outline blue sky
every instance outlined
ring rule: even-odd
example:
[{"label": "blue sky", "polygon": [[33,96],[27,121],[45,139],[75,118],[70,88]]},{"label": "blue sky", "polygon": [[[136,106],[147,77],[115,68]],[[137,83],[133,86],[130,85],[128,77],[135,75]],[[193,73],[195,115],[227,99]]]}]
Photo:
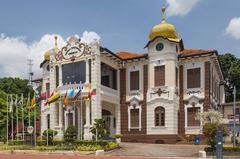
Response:
[{"label": "blue sky", "polygon": [[[28,44],[38,41],[46,34],[58,34],[65,38],[77,34],[81,35],[85,31],[94,31],[100,35],[102,45],[113,51],[123,50],[137,52],[147,52],[143,48],[148,41],[148,34],[151,28],[161,20],[161,14],[160,10],[162,6],[162,0],[37,0],[1,0],[0,5],[0,33],[4,34],[4,38],[24,37],[23,41]],[[239,33],[235,38],[231,33],[227,34],[226,31],[231,19],[240,17],[240,0],[167,0],[168,7],[176,7],[176,3],[181,3],[182,7],[176,8],[179,12],[173,13],[169,12],[167,21],[175,25],[184,42],[185,48],[216,49],[221,53],[230,52],[240,57],[240,34],[234,27],[228,32]]]}]

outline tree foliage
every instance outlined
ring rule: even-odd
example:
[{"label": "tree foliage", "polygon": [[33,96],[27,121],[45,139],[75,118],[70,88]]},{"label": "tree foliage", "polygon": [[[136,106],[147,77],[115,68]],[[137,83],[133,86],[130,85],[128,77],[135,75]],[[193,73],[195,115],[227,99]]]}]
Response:
[{"label": "tree foliage", "polygon": [[239,79],[240,81],[240,59],[233,55],[234,54],[227,53],[223,55],[219,55],[219,59],[220,63],[223,73],[225,80],[225,88],[226,102],[232,102],[233,100],[233,89],[234,85],[236,86],[237,90],[236,99],[239,100],[240,100],[240,84]]},{"label": "tree foliage", "polygon": [[[31,93],[33,96],[33,89],[26,84],[28,84],[27,80],[25,80],[18,78],[10,78],[12,77],[6,78],[0,78],[0,125],[0,140],[5,138],[6,137],[7,123],[7,95],[12,95],[14,102],[15,100],[15,94],[17,94],[19,98],[18,99],[19,102],[21,93],[23,93],[24,97],[24,118],[25,126],[28,125],[28,116],[29,108],[27,105],[27,99],[28,93]],[[10,113],[8,110],[9,116],[9,134],[11,131],[11,118],[13,115],[13,119],[14,129],[16,126],[16,111],[18,111],[18,118],[20,123],[22,120],[22,110],[20,105],[17,110],[15,106],[14,105],[14,109],[13,113]],[[32,119],[33,119],[34,114],[32,110],[30,113],[31,120]],[[38,119],[40,114],[37,110],[37,117]],[[31,125],[33,125],[33,120],[32,123]]]},{"label": "tree foliage", "polygon": [[103,139],[106,135],[107,133],[105,125],[105,120],[101,118],[102,119],[97,119],[93,120],[95,121],[93,125],[94,126],[90,128],[90,131],[93,135],[94,133],[95,138],[99,139]]}]

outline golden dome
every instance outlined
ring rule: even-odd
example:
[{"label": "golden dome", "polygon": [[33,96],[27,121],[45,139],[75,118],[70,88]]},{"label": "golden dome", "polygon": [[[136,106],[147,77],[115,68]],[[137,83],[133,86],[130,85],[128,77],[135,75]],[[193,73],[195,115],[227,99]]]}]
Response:
[{"label": "golden dome", "polygon": [[48,50],[48,51],[44,53],[44,60],[49,61],[50,59],[50,50]]},{"label": "golden dome", "polygon": [[49,61],[50,59],[50,52],[53,50],[56,55],[59,51],[60,51],[58,47],[57,46],[57,36],[55,36],[54,35],[55,45],[54,49],[49,50],[44,53],[44,60]]},{"label": "golden dome", "polygon": [[162,37],[167,39],[171,41],[178,42],[180,41],[179,35],[178,34],[174,26],[174,25],[171,24],[166,22],[165,17],[165,7],[163,7],[162,10],[163,17],[161,23],[157,25],[155,25],[152,29],[149,34],[149,40],[151,41],[157,37]]}]

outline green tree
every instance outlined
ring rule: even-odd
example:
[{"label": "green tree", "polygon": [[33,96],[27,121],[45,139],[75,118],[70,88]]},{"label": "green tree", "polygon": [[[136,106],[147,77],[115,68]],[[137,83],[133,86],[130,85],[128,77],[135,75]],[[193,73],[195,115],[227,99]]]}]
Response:
[{"label": "green tree", "polygon": [[[32,93],[30,94],[33,95],[33,89],[26,84],[28,84],[27,80],[25,80],[18,78],[10,78],[12,77],[6,78],[0,78],[0,125],[0,140],[4,139],[6,136],[7,127],[6,129],[7,121],[7,94],[8,96],[12,95],[13,97],[14,102],[15,100],[15,94],[18,94],[18,100],[20,100],[20,96],[22,92],[24,95],[24,118],[25,126],[29,125],[28,124],[28,116],[29,108],[27,105],[27,99],[28,93]],[[20,105],[17,110],[15,106],[14,107],[13,117],[14,125],[14,129],[16,126],[16,111],[18,111],[18,115],[19,121],[20,123],[22,120],[22,110]],[[11,114],[9,111],[9,134],[11,131]],[[33,120],[34,112],[32,111],[30,112],[31,122],[32,124],[30,125],[33,125]],[[37,109],[37,119],[40,119],[40,111],[38,106]]]},{"label": "green tree", "polygon": [[223,136],[226,136],[227,134],[227,130],[223,125],[223,115],[218,111],[212,110],[208,110],[210,111],[200,113],[202,112],[197,113],[196,118],[196,119],[201,121],[203,125],[203,133],[207,139],[207,144],[211,146],[212,149],[214,149],[216,144],[216,135],[217,129],[221,129],[223,132]]},{"label": "green tree", "polygon": [[233,100],[233,89],[234,85],[236,86],[237,90],[236,99],[239,100],[240,100],[240,81],[239,83],[240,77],[240,59],[233,55],[234,54],[227,53],[223,55],[218,56],[220,57],[219,58],[220,63],[223,73],[225,80],[225,88],[226,102],[232,102]]},{"label": "green tree", "polygon": [[28,86],[28,80],[17,78],[7,77],[3,77],[5,78],[0,78],[0,90],[1,90],[8,94],[19,94],[23,93],[25,98],[26,97],[27,97],[29,92],[30,93],[33,94],[33,90],[32,87]]},{"label": "green tree", "polygon": [[93,121],[95,121],[93,125],[93,127],[91,127],[90,131],[92,131],[90,132],[96,136],[94,137],[98,139],[102,139],[106,136],[107,130],[106,132],[105,121],[104,119],[96,119]]}]

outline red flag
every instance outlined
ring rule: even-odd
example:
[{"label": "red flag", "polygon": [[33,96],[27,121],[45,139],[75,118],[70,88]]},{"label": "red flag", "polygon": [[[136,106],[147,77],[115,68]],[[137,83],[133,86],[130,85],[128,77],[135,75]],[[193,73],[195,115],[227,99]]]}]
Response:
[{"label": "red flag", "polygon": [[54,90],[50,96],[45,99],[47,99],[44,105],[47,106],[48,104],[48,99],[54,95]]}]

